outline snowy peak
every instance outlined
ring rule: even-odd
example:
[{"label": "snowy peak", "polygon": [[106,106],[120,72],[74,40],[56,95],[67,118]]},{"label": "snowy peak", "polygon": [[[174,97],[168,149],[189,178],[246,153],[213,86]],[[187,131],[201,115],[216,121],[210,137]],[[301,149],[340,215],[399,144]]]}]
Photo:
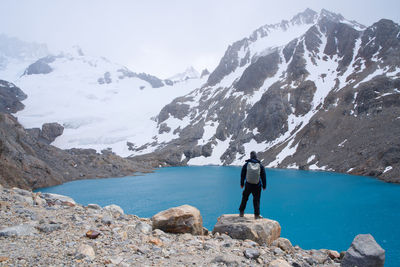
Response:
[{"label": "snowy peak", "polygon": [[180,73],[177,74],[167,79],[170,80],[173,82],[178,82],[185,81],[189,79],[195,79],[200,78],[200,74],[199,73],[194,67],[190,66],[184,72]]},{"label": "snowy peak", "polygon": [[314,23],[317,17],[318,17],[318,13],[315,11],[311,9],[307,8],[306,10],[302,12],[295,15],[290,21],[293,24],[310,24]]},{"label": "snowy peak", "polygon": [[258,59],[259,57],[267,55],[279,48],[284,46],[305,34],[308,30],[314,26],[321,26],[324,32],[328,32],[335,24],[340,23],[346,24],[356,30],[361,30],[364,26],[355,22],[344,19],[342,15],[333,13],[323,9],[319,14],[311,9],[308,9],[296,15],[290,20],[284,20],[279,23],[264,25],[253,32],[250,36],[236,42],[229,46],[216,69],[210,75],[207,82],[207,86],[213,86],[219,83],[225,78],[231,74],[244,68]]}]

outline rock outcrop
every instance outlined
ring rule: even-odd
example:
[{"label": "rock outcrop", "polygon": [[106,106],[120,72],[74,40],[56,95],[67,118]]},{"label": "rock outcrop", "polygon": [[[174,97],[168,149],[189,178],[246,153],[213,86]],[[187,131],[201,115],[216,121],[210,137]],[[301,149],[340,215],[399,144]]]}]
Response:
[{"label": "rock outcrop", "polygon": [[279,238],[281,231],[281,227],[277,221],[270,220],[264,218],[255,220],[253,215],[245,214],[245,217],[240,217],[236,214],[227,214],[219,217],[216,225],[214,226],[213,233],[224,233],[228,235],[233,238],[238,239],[244,240],[249,239],[254,241],[260,244],[260,245],[264,244],[271,245],[273,241]]},{"label": "rock outcrop", "polygon": [[[339,257],[331,257],[331,250],[305,250],[296,245],[289,250],[290,241],[282,238],[277,239],[269,246],[265,244],[261,245],[251,240],[234,239],[224,233],[209,233],[199,236],[188,233],[180,234],[167,233],[159,229],[152,230],[152,220],[118,212],[112,212],[107,208],[102,208],[94,203],[84,207],[80,204],[70,205],[66,203],[76,203],[73,199],[61,195],[36,193],[16,188],[10,189],[0,186],[0,265],[11,266],[61,266],[66,265],[99,266],[195,266],[230,266],[309,267],[313,266],[326,267],[339,267],[341,261]],[[357,246],[363,246],[363,240],[359,239]],[[380,266],[367,264],[358,266]]]},{"label": "rock outcrop", "polygon": [[[71,180],[87,178],[112,177],[131,175],[135,172],[142,170],[145,172],[152,168],[151,164],[144,162],[139,162],[123,158],[111,153],[99,154],[95,150],[87,149],[76,149],[62,150],[41,141],[42,134],[38,133],[37,136],[30,131],[25,130],[19,123],[16,118],[11,115],[0,112],[0,183],[7,187],[18,187],[28,189],[32,189],[60,184]],[[61,132],[61,128],[56,125],[50,124],[48,126],[44,126],[42,132],[44,132],[48,142],[56,135]]]},{"label": "rock outcrop", "polygon": [[27,96],[21,89],[17,87],[12,83],[2,80],[0,80],[0,112],[6,113],[11,114],[9,113],[14,113],[23,109],[25,105],[20,102],[24,100],[28,97]]},{"label": "rock outcrop", "polygon": [[352,267],[356,266],[371,267],[383,267],[385,262],[385,251],[376,242],[372,235],[368,234],[360,234],[355,237],[350,247],[346,252],[342,261],[341,267]]},{"label": "rock outcrop", "polygon": [[167,210],[158,213],[151,218],[153,226],[153,229],[160,229],[166,232],[173,233],[189,233],[195,235],[203,235],[203,225],[202,218],[198,209],[189,205],[182,205],[182,206],[171,208]]}]

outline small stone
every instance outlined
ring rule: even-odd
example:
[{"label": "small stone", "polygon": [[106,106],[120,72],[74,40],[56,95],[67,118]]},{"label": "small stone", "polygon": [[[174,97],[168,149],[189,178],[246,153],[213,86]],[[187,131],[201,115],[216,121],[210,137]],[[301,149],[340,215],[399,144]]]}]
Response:
[{"label": "small stone", "polygon": [[279,237],[281,238],[279,238],[272,242],[272,246],[275,246],[280,248],[284,251],[288,253],[294,253],[294,249],[291,243],[288,239]]},{"label": "small stone", "polygon": [[322,264],[326,262],[328,258],[328,257],[327,253],[323,250],[314,250],[314,249],[310,251],[312,257],[318,264]]},{"label": "small stone", "polygon": [[[9,258],[7,257],[2,256],[1,258],[0,256],[0,262],[4,262],[9,260]],[[0,184],[0,186],[1,186],[1,185]],[[0,189],[1,189],[1,188],[0,187]]]},{"label": "small stone", "polygon": [[163,245],[162,241],[160,239],[156,238],[150,238],[149,240],[149,244],[150,243],[160,247],[161,246]]},{"label": "small stone", "polygon": [[277,259],[269,263],[268,267],[292,267],[292,265],[291,265],[286,261],[282,259]]},{"label": "small stone", "polygon": [[218,255],[220,256],[216,256],[211,262],[212,263],[222,263],[226,265],[227,266],[237,266],[239,265],[237,261],[231,260],[227,257],[224,255]]},{"label": "small stone", "polygon": [[96,239],[100,234],[100,233],[94,230],[90,230],[86,232],[86,236],[91,239]]},{"label": "small stone", "polygon": [[64,202],[68,202],[72,204],[76,205],[76,203],[72,198],[65,196],[57,194],[47,193],[42,193],[42,197],[47,201],[51,202],[55,202],[59,201],[60,205],[61,204]]},{"label": "small stone", "polygon": [[272,248],[274,249],[272,250],[274,254],[280,256],[278,255],[283,255],[284,254],[283,250],[278,247],[274,247],[276,248]]},{"label": "small stone", "polygon": [[123,209],[119,206],[114,204],[110,204],[112,205],[105,206],[103,209],[107,211],[109,211],[113,213],[115,213],[124,214],[124,213]]},{"label": "small stone", "polygon": [[108,225],[114,224],[113,223],[113,219],[112,217],[108,215],[104,215],[102,218],[102,223]]},{"label": "small stone", "polygon": [[215,250],[215,246],[212,245],[208,243],[206,243],[203,245],[203,249],[206,250],[213,250],[211,251]]},{"label": "small stone", "polygon": [[87,207],[89,209],[97,210],[101,210],[102,209],[101,206],[100,206],[97,204],[88,204]]},{"label": "small stone", "polygon": [[248,240],[248,239],[244,241],[243,245],[247,247],[257,247],[259,244],[251,240]]},{"label": "small stone", "polygon": [[334,259],[339,259],[340,257],[340,256],[339,252],[332,250],[328,250],[328,255],[331,259],[336,260]]},{"label": "small stone", "polygon": [[166,235],[167,234],[163,231],[159,229],[154,229],[152,232],[153,235],[158,236]]},{"label": "small stone", "polygon": [[148,224],[144,222],[140,221],[136,224],[135,229],[138,231],[144,234],[148,234],[151,233],[152,229],[152,227]]},{"label": "small stone", "polygon": [[209,230],[207,228],[203,227],[203,235],[207,236],[209,234]]},{"label": "small stone", "polygon": [[45,233],[49,233],[54,231],[62,229],[61,228],[61,224],[53,224],[49,223],[51,224],[42,224],[38,226],[37,227],[38,230]]},{"label": "small stone", "polygon": [[82,259],[86,257],[90,258],[92,261],[95,257],[95,253],[94,249],[90,245],[84,244],[81,244],[77,250],[76,257],[78,259]]},{"label": "small stone", "polygon": [[260,256],[260,252],[259,251],[255,249],[249,249],[251,248],[247,249],[243,252],[245,257],[249,259],[256,259]]},{"label": "small stone", "polygon": [[109,263],[117,265],[121,264],[124,260],[124,258],[119,256],[114,256],[116,257],[110,257],[109,259]]}]

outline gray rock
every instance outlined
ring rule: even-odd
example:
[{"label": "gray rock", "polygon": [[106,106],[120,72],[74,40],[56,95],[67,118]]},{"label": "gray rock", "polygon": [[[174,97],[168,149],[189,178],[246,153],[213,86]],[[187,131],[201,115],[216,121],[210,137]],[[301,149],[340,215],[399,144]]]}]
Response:
[{"label": "gray rock", "polygon": [[55,57],[53,56],[48,56],[40,59],[28,66],[29,67],[25,70],[24,75],[41,74],[47,74],[53,71],[54,70],[50,67],[49,63],[52,63],[55,59]]},{"label": "gray rock", "polygon": [[[272,261],[271,261],[268,266],[269,267],[292,267],[292,265],[290,265],[286,260],[282,259],[277,259]],[[296,265],[293,265],[293,267],[294,266]]]},{"label": "gray rock", "polygon": [[88,204],[87,207],[89,209],[97,210],[101,210],[102,209],[101,206],[100,206],[97,204]]},{"label": "gray rock", "polygon": [[75,205],[76,203],[73,199],[67,196],[57,194],[49,193],[42,193],[42,197],[47,200],[45,201],[55,202],[59,201],[61,203],[71,203]]},{"label": "gray rock", "polygon": [[32,206],[34,204],[33,199],[31,196],[18,195],[14,195],[13,198],[18,202],[20,202],[28,204],[30,206]]},{"label": "gray rock", "polygon": [[103,224],[110,225],[114,223],[112,216],[105,214],[107,215],[103,215],[102,220],[101,220]]},{"label": "gray rock", "polygon": [[260,255],[260,254],[259,250],[255,249],[251,249],[249,248],[247,249],[243,252],[243,253],[246,258],[251,259],[257,259]]},{"label": "gray rock", "polygon": [[86,257],[87,257],[92,260],[95,258],[95,253],[94,248],[89,245],[85,244],[81,244],[76,251],[76,259],[83,259]]},{"label": "gray rock", "polygon": [[243,240],[248,239],[252,240],[260,244],[260,245],[265,244],[270,245],[275,239],[279,238],[281,230],[280,224],[276,221],[265,219],[261,219],[255,220],[253,215],[246,214],[244,217],[240,217],[236,214],[227,214],[219,217],[217,222],[213,229],[213,233],[219,232],[220,233],[227,233],[230,237]]},{"label": "gray rock", "polygon": [[42,129],[40,133],[39,140],[40,140],[48,144],[52,143],[58,136],[62,135],[64,128],[63,126],[55,122],[51,123],[46,123],[42,125]]},{"label": "gray rock", "polygon": [[27,190],[22,189],[14,187],[15,188],[12,188],[13,191],[18,194],[23,196],[32,197],[32,192]]},{"label": "gray rock", "polygon": [[376,242],[372,235],[368,234],[360,234],[355,237],[350,247],[347,251],[341,263],[341,267],[352,267],[356,266],[369,267],[383,267],[385,262],[385,250],[380,247]]},{"label": "gray rock", "polygon": [[136,224],[135,229],[138,231],[144,234],[148,234],[152,232],[152,226],[151,226],[148,224],[144,222],[140,221]]},{"label": "gray rock", "polygon": [[25,224],[21,224],[23,225],[14,226],[5,228],[1,230],[0,231],[0,236],[10,237],[15,236],[32,236],[38,233],[34,226],[33,225]]},{"label": "gray rock", "polygon": [[43,224],[36,227],[39,231],[46,233],[49,233],[54,231],[59,230],[63,227],[62,226],[61,224],[53,224],[49,223],[51,224]]},{"label": "gray rock", "polygon": [[21,89],[17,87],[13,84],[3,80],[0,80],[0,112],[9,113],[14,113],[23,109],[24,105],[21,101],[27,98],[27,96]]},{"label": "gray rock", "polygon": [[288,253],[293,253],[294,251],[294,249],[291,243],[288,239],[280,237],[273,242],[272,241],[272,246],[275,246],[280,248]]},{"label": "gray rock", "polygon": [[115,213],[124,214],[124,213],[123,209],[120,206],[113,204],[106,206],[103,208],[105,211],[110,211],[111,213]]},{"label": "gray rock", "polygon": [[212,263],[222,263],[226,265],[227,266],[239,266],[239,263],[236,261],[228,258],[227,256],[223,255],[218,255],[220,256],[216,256],[211,262]]}]

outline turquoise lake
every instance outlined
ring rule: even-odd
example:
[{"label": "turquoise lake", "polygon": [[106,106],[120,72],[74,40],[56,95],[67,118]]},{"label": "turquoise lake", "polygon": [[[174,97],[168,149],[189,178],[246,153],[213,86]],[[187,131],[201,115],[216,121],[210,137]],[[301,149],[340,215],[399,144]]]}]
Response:
[{"label": "turquoise lake", "polygon": [[[334,173],[291,170],[267,169],[267,190],[261,193],[261,216],[279,221],[282,228],[281,236],[289,239],[292,243],[306,249],[314,249],[327,248],[339,251],[347,250],[355,236],[362,233],[371,233],[377,241],[386,251],[386,266],[400,266],[400,185],[385,183],[373,178],[347,175]],[[237,213],[241,199],[240,178],[240,167],[201,166],[203,167],[178,167],[162,168],[150,174],[121,178],[83,180],[71,182],[62,185],[36,190],[43,192],[48,192],[66,195],[71,197],[81,204],[97,203],[102,206],[116,204],[122,207],[127,214],[135,214],[141,217],[150,217],[160,211],[176,206],[187,204],[193,205],[202,212],[204,226],[211,231],[220,214]],[[245,213],[253,213],[252,197],[250,197]]]}]

